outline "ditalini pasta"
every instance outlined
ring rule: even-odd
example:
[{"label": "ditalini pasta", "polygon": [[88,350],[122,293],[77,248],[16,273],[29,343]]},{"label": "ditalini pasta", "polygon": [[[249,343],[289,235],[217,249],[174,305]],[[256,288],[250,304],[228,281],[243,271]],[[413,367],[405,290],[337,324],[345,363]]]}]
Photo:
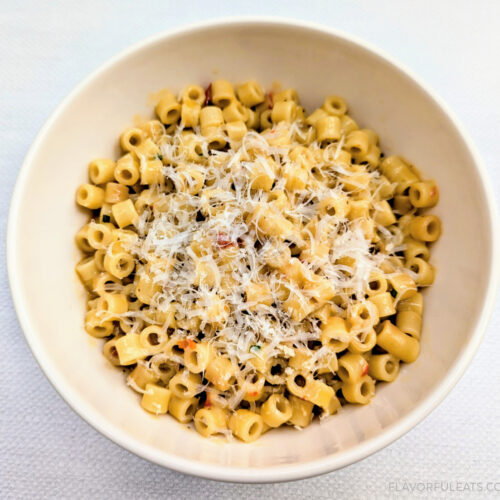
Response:
[{"label": "ditalini pasta", "polygon": [[383,156],[376,131],[358,128],[341,96],[328,96],[320,107],[307,116],[294,89],[267,93],[253,80],[235,87],[226,80],[216,80],[206,89],[190,84],[177,95],[162,91],[155,109],[157,118],[128,129],[120,136],[121,158],[99,158],[89,164],[89,182],[77,188],[76,203],[91,210],[91,220],[76,234],[76,244],[85,255],[75,268],[88,293],[85,329],[92,336],[105,339],[103,353],[112,365],[129,369],[127,384],[142,396],[141,407],[156,415],[169,413],[182,423],[192,422],[200,435],[231,434],[249,443],[268,430],[284,425],[306,427],[315,416],[329,416],[346,403],[367,404],[374,397],[376,383],[396,380],[402,363],[413,363],[419,355],[423,305],[420,288],[433,284],[435,271],[429,260],[429,245],[441,235],[441,220],[425,210],[437,204],[439,195],[435,181],[422,179],[419,169],[400,156]]}]

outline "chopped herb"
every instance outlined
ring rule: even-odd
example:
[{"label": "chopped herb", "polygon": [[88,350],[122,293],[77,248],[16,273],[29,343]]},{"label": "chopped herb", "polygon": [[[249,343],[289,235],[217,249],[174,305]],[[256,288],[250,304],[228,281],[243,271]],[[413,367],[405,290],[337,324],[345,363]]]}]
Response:
[{"label": "chopped herb", "polygon": [[163,160],[163,156],[161,154],[157,154],[156,157],[157,159],[161,161]]},{"label": "chopped herb", "polygon": [[250,352],[258,353],[260,351],[261,347],[258,345],[252,345],[250,348]]},{"label": "chopped herb", "polygon": [[393,288],[390,292],[391,295],[394,299],[397,295],[397,291],[394,289]]},{"label": "chopped herb", "polygon": [[107,223],[111,221],[111,219],[109,215],[105,214],[103,215],[102,216],[102,221],[103,223]]}]

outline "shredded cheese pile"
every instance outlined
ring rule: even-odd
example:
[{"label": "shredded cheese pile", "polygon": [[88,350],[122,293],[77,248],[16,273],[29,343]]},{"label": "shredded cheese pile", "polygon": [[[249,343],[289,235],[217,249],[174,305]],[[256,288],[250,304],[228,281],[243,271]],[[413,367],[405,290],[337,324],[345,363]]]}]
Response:
[{"label": "shredded cheese pile", "polygon": [[[305,290],[269,262],[274,259],[291,260],[291,255],[300,259],[306,274],[323,277],[347,306],[363,299],[370,276],[381,264],[403,248],[401,235],[380,226],[375,227],[381,243],[376,247],[365,237],[360,221],[327,213],[318,218],[318,204],[326,198],[346,198],[341,180],[353,172],[336,161],[343,141],[321,149],[316,142],[308,145],[315,162],[305,189],[287,191],[285,177],[279,173],[295,166],[289,154],[303,142],[304,129],[301,121],[289,125],[282,123],[261,133],[249,130],[238,147],[222,151],[209,150],[206,140],[195,127],[196,141],[200,149],[200,162],[189,160],[182,127],[177,125],[174,132],[160,138],[165,186],[152,186],[142,196],[148,198],[137,225],[137,237],[128,241],[128,249],[138,262],[136,276],[146,272],[159,287],[148,309],[166,313],[174,307],[178,326],[177,335],[193,336],[194,328],[212,342],[218,352],[226,355],[245,372],[252,372],[244,363],[256,356],[293,356],[293,347],[308,348],[308,342],[319,340],[319,322],[313,311],[303,319],[294,320],[284,306],[281,291],[284,287],[305,305],[314,295],[316,290]],[[260,207],[272,207],[278,195],[285,198],[287,207],[275,210],[290,223],[290,234],[280,238],[263,235],[259,228],[259,216],[252,218]],[[268,283],[273,303],[257,305],[247,301],[245,292],[250,283]],[[257,168],[274,170],[275,181],[271,191],[251,189],[251,173]],[[375,169],[369,172],[371,197],[377,194],[380,173]],[[346,308],[332,302],[336,314],[346,318]],[[141,316],[142,311],[129,311],[125,315],[130,321]],[[327,349],[317,349],[313,360],[326,354]],[[230,403],[235,408],[242,397],[239,393]],[[316,220],[314,233],[307,225]],[[200,177],[203,181],[201,190],[196,188]],[[326,252],[315,252],[318,247],[326,248]],[[257,348],[266,344],[265,353]],[[349,258],[356,262],[350,266]]]}]

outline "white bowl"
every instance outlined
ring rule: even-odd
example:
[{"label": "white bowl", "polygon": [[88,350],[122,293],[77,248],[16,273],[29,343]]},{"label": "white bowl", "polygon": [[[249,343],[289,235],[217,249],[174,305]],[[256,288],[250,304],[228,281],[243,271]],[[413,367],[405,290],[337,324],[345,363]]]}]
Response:
[{"label": "white bowl", "polygon": [[[157,36],[131,48],[93,73],[64,100],[42,129],[27,156],[18,179],[11,206],[8,231],[8,272],[16,309],[29,344],[39,364],[58,392],[81,417],[110,439],[142,457],[175,470],[213,479],[248,482],[294,480],[330,471],[359,460],[389,444],[421,421],[448,393],[466,369],[480,342],[492,308],[498,273],[498,256],[494,205],[485,172],[470,139],[444,104],[421,81],[376,49],[345,34],[310,24],[288,21],[249,19],[206,23]],[[251,77],[269,86],[275,80],[296,88],[309,111],[331,92],[346,97],[356,121],[379,132],[384,152],[405,154],[428,176],[437,180],[442,198],[434,212],[443,219],[444,234],[434,247],[432,259],[438,270],[436,284],[424,294],[426,301],[421,356],[413,365],[405,366],[395,383],[380,386],[373,402],[367,407],[347,407],[339,415],[301,431],[286,429],[270,432],[253,445],[206,440],[168,417],[154,418],[140,408],[137,395],[124,385],[123,374],[110,366],[100,353],[100,343],[83,332],[84,293],[73,270],[79,256],[72,237],[88,216],[74,206],[75,188],[86,179],[86,167],[91,158],[116,154],[116,138],[137,113],[151,114],[147,95],[166,86],[177,89],[190,82],[207,83],[218,76],[237,82]]]}]

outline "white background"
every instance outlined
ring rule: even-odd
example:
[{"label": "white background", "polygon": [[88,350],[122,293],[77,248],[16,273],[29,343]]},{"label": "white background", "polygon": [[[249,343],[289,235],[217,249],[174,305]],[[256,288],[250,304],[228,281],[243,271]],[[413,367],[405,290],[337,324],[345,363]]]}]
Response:
[{"label": "white background", "polygon": [[[0,229],[4,240],[8,207],[13,186],[26,151],[49,114],[76,83],[117,52],[150,35],[198,20],[236,15],[269,15],[311,20],[355,34],[380,47],[420,75],[449,103],[471,134],[484,159],[498,201],[500,193],[500,57],[500,2],[494,0],[346,1],[199,0],[181,1],[136,1],[0,0]],[[411,495],[407,492],[415,487],[417,496],[442,498],[500,496],[500,339],[500,308],[498,303],[483,344],[468,371],[443,404],[415,429],[393,445],[358,464],[318,478],[285,484],[263,485],[241,485],[217,483],[181,475],[143,461],[105,439],[72,412],[49,385],[30,353],[16,319],[8,289],[4,248],[2,244],[0,279],[0,498],[281,498],[376,498]],[[461,492],[418,492],[428,483],[436,481]],[[497,493],[486,494],[487,483],[496,483]],[[469,492],[482,486],[483,492]]]}]

